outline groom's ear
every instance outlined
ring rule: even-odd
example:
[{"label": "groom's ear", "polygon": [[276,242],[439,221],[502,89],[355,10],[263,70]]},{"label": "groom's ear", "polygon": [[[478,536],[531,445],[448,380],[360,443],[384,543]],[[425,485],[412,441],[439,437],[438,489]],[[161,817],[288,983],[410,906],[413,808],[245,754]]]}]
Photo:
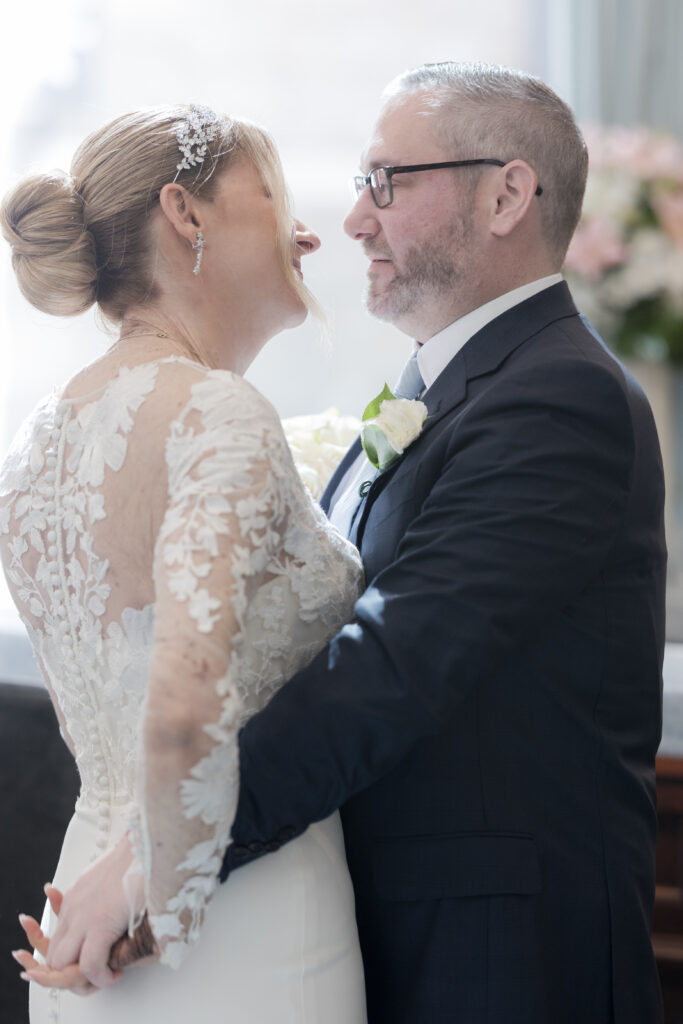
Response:
[{"label": "groom's ear", "polygon": [[197,200],[182,185],[175,183],[168,183],[161,189],[159,202],[162,214],[175,231],[193,244],[196,238],[197,232],[201,227]]},{"label": "groom's ear", "polygon": [[508,163],[490,178],[491,184],[489,197],[491,205],[490,227],[493,234],[499,237],[509,235],[526,216],[535,196],[538,182],[535,172],[524,160],[516,159]]}]

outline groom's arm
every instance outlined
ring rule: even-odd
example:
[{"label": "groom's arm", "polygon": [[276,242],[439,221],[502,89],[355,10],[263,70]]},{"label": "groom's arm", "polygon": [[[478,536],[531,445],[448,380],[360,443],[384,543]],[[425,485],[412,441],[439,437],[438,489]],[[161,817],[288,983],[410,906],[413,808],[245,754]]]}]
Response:
[{"label": "groom's arm", "polygon": [[[447,450],[442,472],[400,544],[394,562],[376,576],[356,605],[354,622],[343,629],[309,667],[297,674],[243,730],[240,739],[241,788],[237,813],[221,876],[263,852],[275,849],[392,769],[420,739],[439,732],[458,712],[458,705],[472,689],[488,678],[553,614],[583,589],[603,561],[624,517],[629,492],[635,443],[629,407],[621,385],[606,369],[579,363],[523,370],[492,387],[464,417]],[[661,469],[653,437],[653,502],[661,498]]]}]

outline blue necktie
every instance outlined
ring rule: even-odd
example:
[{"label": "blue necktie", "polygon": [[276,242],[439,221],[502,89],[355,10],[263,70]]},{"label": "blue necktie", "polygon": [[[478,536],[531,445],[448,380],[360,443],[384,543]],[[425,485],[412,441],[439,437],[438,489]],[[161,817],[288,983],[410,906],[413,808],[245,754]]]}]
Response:
[{"label": "blue necktie", "polygon": [[417,352],[413,354],[405,365],[393,390],[395,397],[406,399],[414,399],[418,397],[424,389],[425,385],[417,361]]}]

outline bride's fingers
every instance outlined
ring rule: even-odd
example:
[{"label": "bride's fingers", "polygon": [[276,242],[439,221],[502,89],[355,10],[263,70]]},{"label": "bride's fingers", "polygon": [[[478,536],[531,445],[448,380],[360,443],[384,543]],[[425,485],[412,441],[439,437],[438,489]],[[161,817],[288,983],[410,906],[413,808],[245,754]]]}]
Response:
[{"label": "bride's fingers", "polygon": [[50,883],[46,883],[44,887],[44,892],[50,903],[53,912],[57,917],[61,910],[63,895],[61,891],[56,888]]},{"label": "bride's fingers", "polygon": [[[97,990],[84,975],[77,964],[70,965],[63,969],[58,971],[38,962],[32,954],[26,950],[14,950],[12,955],[22,968],[21,977],[25,980],[30,980],[44,987],[69,990],[79,995],[87,995]],[[38,925],[34,920],[29,918],[48,944],[49,940],[45,939]],[[113,976],[117,981],[122,972],[116,972]],[[30,930],[25,928],[28,934]]]},{"label": "bride's fingers", "polygon": [[25,971],[38,968],[41,966],[29,951],[21,949],[12,951],[12,956],[21,967]]},{"label": "bride's fingers", "polygon": [[123,970],[112,970],[108,965],[109,956],[113,937],[94,933],[93,936],[87,936],[83,944],[79,960],[80,969],[87,980],[97,988],[104,988],[109,987],[122,976]]},{"label": "bride's fingers", "polygon": [[83,941],[83,930],[79,927],[78,922],[73,922],[68,914],[64,912],[56,920],[56,924],[51,939],[49,954],[47,958],[49,966],[57,970],[61,970],[70,964],[78,962]]},{"label": "bride's fingers", "polygon": [[80,971],[77,965],[73,965],[61,972],[55,971],[39,963],[27,950],[17,950],[12,952],[12,956],[22,968],[21,976],[23,980],[31,980],[44,987],[68,989],[79,995],[85,995],[95,990]]},{"label": "bride's fingers", "polygon": [[28,915],[20,914],[19,921],[31,946],[39,952],[44,958],[47,954],[50,940],[42,931],[41,927],[35,919]]},{"label": "bride's fingers", "polygon": [[34,966],[29,966],[22,972],[21,977],[25,980],[34,982],[46,988],[65,990],[69,990],[78,995],[87,995],[97,990],[84,976],[76,963],[61,970],[56,970],[39,964],[34,960]]}]

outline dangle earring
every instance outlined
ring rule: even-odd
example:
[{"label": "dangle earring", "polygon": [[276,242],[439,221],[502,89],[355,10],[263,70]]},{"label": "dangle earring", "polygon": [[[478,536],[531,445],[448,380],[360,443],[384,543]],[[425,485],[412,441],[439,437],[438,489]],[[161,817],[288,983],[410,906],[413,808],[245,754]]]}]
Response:
[{"label": "dangle earring", "polygon": [[196,262],[193,271],[193,275],[199,275],[201,266],[204,246],[204,237],[202,232],[198,230],[196,243],[191,247],[197,253]]}]

